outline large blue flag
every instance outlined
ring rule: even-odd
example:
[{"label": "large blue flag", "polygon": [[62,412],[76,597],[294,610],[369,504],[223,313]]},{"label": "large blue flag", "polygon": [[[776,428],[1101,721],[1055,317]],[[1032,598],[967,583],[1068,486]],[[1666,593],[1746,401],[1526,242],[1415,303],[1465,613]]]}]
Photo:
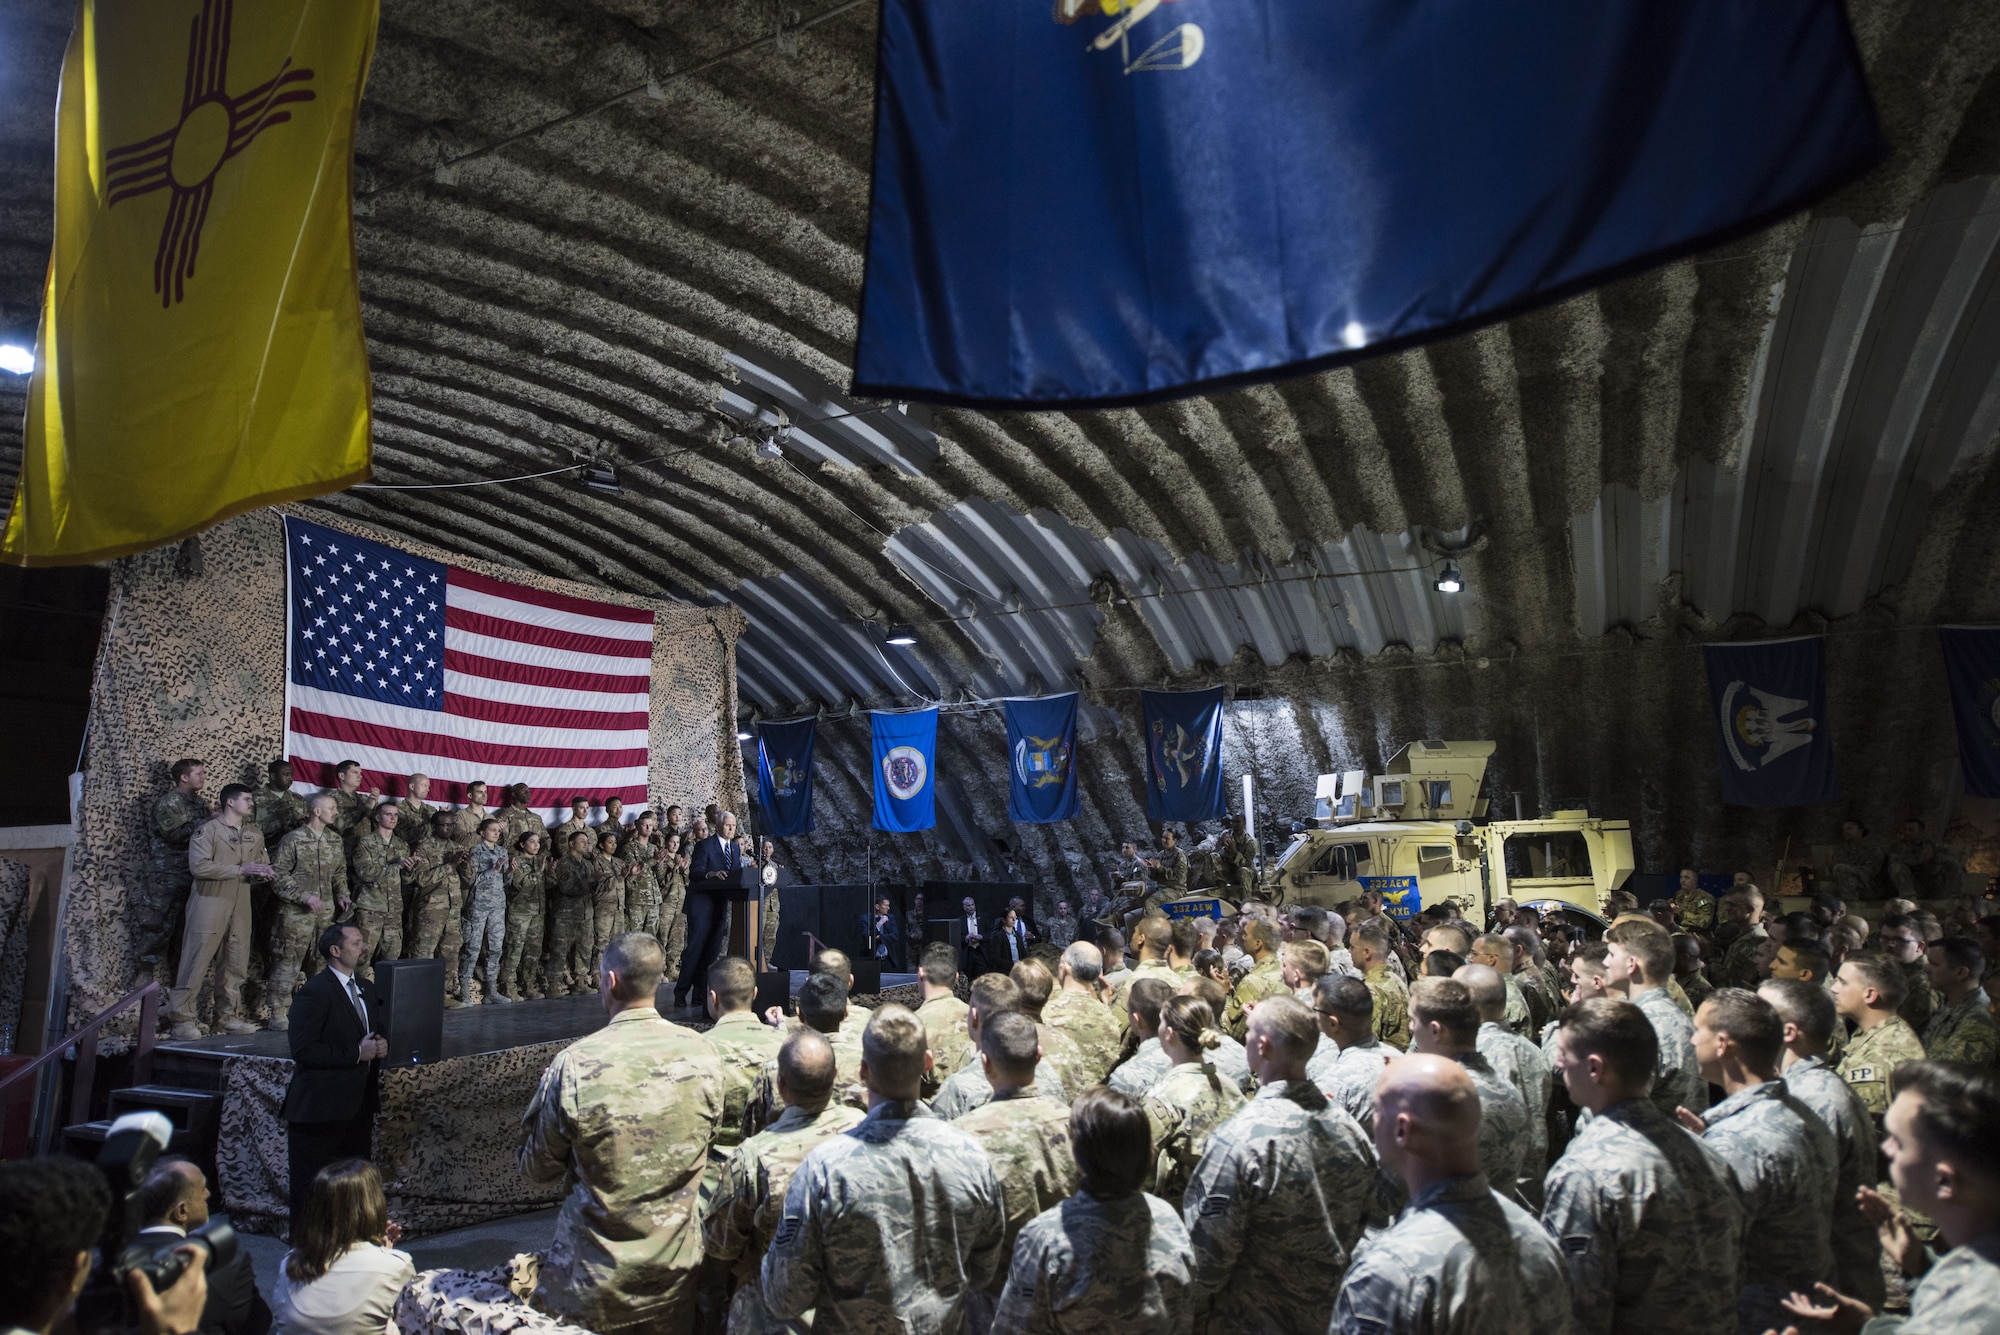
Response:
[{"label": "large blue flag", "polygon": [[757,731],[760,805],[764,808],[765,833],[780,838],[812,833],[814,826],[812,807],[813,752],[816,732],[815,717],[778,722],[760,722]]},{"label": "large blue flag", "polygon": [[1079,795],[1074,762],[1078,695],[1070,693],[1046,698],[1011,698],[1004,702],[1010,771],[1009,814],[1011,820],[1024,823],[1053,823],[1074,819],[1079,809]]},{"label": "large blue flag", "polygon": [[1723,803],[1749,807],[1793,807],[1829,801],[1837,795],[1827,723],[1823,637],[1705,646],[1705,666],[1717,727]]},{"label": "large blue flag", "polygon": [[1885,150],[1840,0],[1616,0],[1539,4],[1451,0],[1053,0],[1053,4],[883,0],[879,27],[874,172],[854,389],[865,395],[1013,408],[1135,402],[1290,374],[1488,322],[1793,214],[1874,163]]},{"label": "large blue flag", "polygon": [[2000,627],[1948,627],[1939,630],[1956,725],[1959,754],[1968,792],[1983,798],[2000,797]]},{"label": "large blue flag", "polygon": [[1223,690],[1219,687],[1189,692],[1142,691],[1147,753],[1147,814],[1151,820],[1187,822],[1227,817],[1221,758]]},{"label": "large blue flag", "polygon": [[911,832],[934,827],[935,748],[938,714],[936,708],[906,713],[871,712],[874,767],[874,823],[877,829],[894,832]]}]

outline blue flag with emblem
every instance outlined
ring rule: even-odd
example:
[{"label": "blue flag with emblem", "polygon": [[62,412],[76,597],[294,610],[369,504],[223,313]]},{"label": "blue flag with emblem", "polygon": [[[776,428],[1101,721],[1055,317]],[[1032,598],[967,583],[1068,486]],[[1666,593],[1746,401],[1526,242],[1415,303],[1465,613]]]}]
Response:
[{"label": "blue flag with emblem", "polygon": [[1823,637],[1807,637],[1775,641],[1705,646],[1705,667],[1718,734],[1721,786],[1724,804],[1749,807],[1794,807],[1830,801],[1837,793],[1827,724]]},{"label": "blue flag with emblem", "polygon": [[1074,764],[1078,695],[1072,693],[1046,698],[1008,698],[1004,703],[1010,773],[1009,819],[1023,823],[1053,823],[1074,819],[1079,810],[1079,795]]},{"label": "blue flag with emblem", "polygon": [[1480,0],[1062,0],[1039,4],[883,0],[878,31],[875,153],[854,384],[857,394],[1008,408],[1139,402],[1293,374],[1489,322],[1790,216],[1875,163],[1886,151],[1840,0],[1629,0],[1519,5]]},{"label": "blue flag with emblem", "polygon": [[778,722],[760,722],[757,730],[760,803],[764,812],[765,833],[779,838],[801,835],[813,832],[812,795],[813,755],[817,719],[810,717]]},{"label": "blue flag with emblem", "polygon": [[1189,822],[1227,817],[1221,759],[1223,690],[1219,687],[1189,692],[1142,691],[1147,764],[1147,813],[1150,820]]},{"label": "blue flag with emblem", "polygon": [[1980,798],[2000,798],[2000,627],[1945,627],[1939,631],[1956,726],[1959,754],[1967,790]]},{"label": "blue flag with emblem", "polygon": [[934,827],[935,754],[938,711],[934,708],[906,713],[871,712],[874,771],[874,827],[888,832],[913,832]]}]

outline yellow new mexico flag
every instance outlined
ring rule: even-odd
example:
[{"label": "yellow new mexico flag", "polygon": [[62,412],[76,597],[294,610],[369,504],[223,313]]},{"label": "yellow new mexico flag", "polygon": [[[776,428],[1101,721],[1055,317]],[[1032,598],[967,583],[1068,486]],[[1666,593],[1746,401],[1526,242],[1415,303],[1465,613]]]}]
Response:
[{"label": "yellow new mexico flag", "polygon": [[21,565],[79,564],[146,549],[260,506],[338,490],[369,476],[369,386],[349,217],[354,124],[376,32],[376,0],[81,0],[58,94],[55,235],[28,403],[24,460],[0,558]]}]

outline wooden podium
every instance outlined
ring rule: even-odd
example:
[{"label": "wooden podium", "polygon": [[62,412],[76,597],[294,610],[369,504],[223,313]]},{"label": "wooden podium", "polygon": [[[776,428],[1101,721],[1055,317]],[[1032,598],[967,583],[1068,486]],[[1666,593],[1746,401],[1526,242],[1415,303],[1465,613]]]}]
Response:
[{"label": "wooden podium", "polygon": [[[723,890],[723,898],[730,906],[730,922],[725,952],[749,960],[759,973],[769,968],[761,952],[761,917],[762,901],[764,896],[789,884],[789,874],[774,864],[742,866]],[[768,882],[763,878],[768,870],[774,878]]]}]

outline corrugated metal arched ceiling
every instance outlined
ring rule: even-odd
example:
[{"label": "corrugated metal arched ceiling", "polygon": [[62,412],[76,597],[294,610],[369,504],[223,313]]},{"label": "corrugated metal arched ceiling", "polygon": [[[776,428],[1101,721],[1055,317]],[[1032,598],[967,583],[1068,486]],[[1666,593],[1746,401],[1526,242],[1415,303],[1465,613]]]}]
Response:
[{"label": "corrugated metal arched ceiling", "polygon": [[[649,595],[739,601],[753,621],[739,660],[743,700],[770,714],[1085,686],[1093,702],[1085,819],[1063,832],[1009,829],[989,714],[952,721],[942,827],[929,839],[869,838],[860,725],[831,729],[821,837],[797,854],[822,875],[1002,869],[1003,852],[1066,881],[1140,816],[1131,686],[1226,676],[1291,711],[1297,736],[1240,710],[1231,763],[1267,768],[1287,793],[1320,765],[1381,763],[1407,730],[1495,725],[1382,686],[1374,729],[1312,721],[1369,666],[1586,654],[1739,624],[1867,614],[1901,624],[1998,614],[1989,530],[2000,382],[2000,13],[1988,0],[1858,0],[1850,7],[1895,157],[1837,199],[1763,234],[1452,341],[1315,376],[1144,409],[1056,414],[909,413],[843,398],[866,224],[874,29],[873,5],[629,0],[387,0],[359,135],[357,238],[376,389],[378,482],[403,485],[514,477],[593,459],[616,467],[623,495],[585,491],[572,476],[461,490],[354,490],[324,504],[395,533]],[[15,0],[0,22],[0,327],[33,321],[48,246],[51,115],[69,0]],[[1619,800],[1594,777],[1568,779],[1539,734],[1498,769],[1529,795]],[[21,383],[0,383],[0,449],[17,458]],[[1457,551],[1469,589],[1452,599],[1430,587],[1443,551]],[[878,628],[917,625],[918,650],[883,649]],[[757,444],[783,411],[794,432],[771,458]]]}]

